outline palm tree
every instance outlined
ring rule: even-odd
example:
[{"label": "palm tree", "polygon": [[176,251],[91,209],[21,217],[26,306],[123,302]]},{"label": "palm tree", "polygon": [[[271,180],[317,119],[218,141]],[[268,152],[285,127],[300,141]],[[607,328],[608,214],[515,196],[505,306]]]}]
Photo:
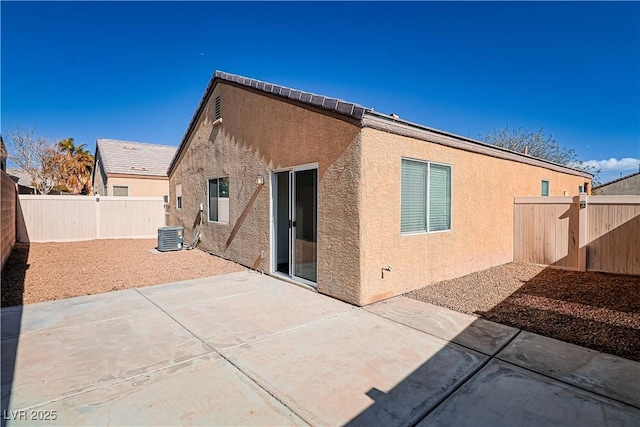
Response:
[{"label": "palm tree", "polygon": [[75,145],[73,138],[67,138],[58,142],[57,147],[59,152],[54,161],[59,189],[64,189],[74,194],[90,194],[91,190],[91,186],[90,182],[93,169],[94,158],[89,151],[85,150],[86,144]]}]

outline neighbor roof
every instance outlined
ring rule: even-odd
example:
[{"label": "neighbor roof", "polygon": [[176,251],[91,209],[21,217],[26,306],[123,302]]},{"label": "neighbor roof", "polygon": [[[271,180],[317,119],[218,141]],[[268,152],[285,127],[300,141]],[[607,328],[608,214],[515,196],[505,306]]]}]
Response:
[{"label": "neighbor roof", "polygon": [[579,169],[537,158],[480,141],[439,130],[404,120],[393,114],[383,114],[358,104],[307,92],[220,71],[215,71],[199,103],[173,159],[168,169],[170,173],[181,154],[202,110],[210,97],[217,82],[222,81],[236,85],[242,86],[253,91],[261,92],[295,102],[306,108],[315,108],[356,120],[361,127],[368,127],[473,152],[541,167],[565,173],[591,178],[592,174]]},{"label": "neighbor roof", "polygon": [[167,177],[167,173],[168,167],[176,151],[177,147],[144,143],[109,139],[97,139],[97,145],[96,152],[100,154],[100,159],[103,169],[106,174],[120,174],[150,176]]},{"label": "neighbor roof", "polygon": [[625,180],[631,178],[635,176],[640,175],[640,171],[637,172],[633,173],[632,173],[628,175],[620,177],[611,181],[593,187],[592,190],[593,190],[607,186],[617,182]]},{"label": "neighbor roof", "polygon": [[33,180],[27,172],[22,169],[18,168],[7,168],[6,173],[11,177],[13,181],[20,185],[27,187],[32,187]]}]

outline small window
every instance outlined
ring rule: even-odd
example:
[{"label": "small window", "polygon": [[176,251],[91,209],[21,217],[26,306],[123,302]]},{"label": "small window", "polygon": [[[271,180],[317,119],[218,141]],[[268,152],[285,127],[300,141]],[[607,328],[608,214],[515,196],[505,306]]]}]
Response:
[{"label": "small window", "polygon": [[544,196],[549,196],[549,181],[547,180],[542,180],[541,183],[541,195]]},{"label": "small window", "polygon": [[103,188],[103,192],[104,194],[102,195],[107,196],[108,194],[108,189],[107,185],[104,185]]},{"label": "small window", "polygon": [[208,183],[209,191],[209,221],[225,223],[229,223],[229,177],[221,178],[210,179]]},{"label": "small window", "polygon": [[584,193],[588,193],[589,191],[589,183],[587,182],[585,182],[583,188]]},{"label": "small window", "polygon": [[113,186],[113,196],[128,196],[128,186]]},{"label": "small window", "polygon": [[177,184],[179,185],[176,185],[176,209],[182,209],[182,197],[181,184]]},{"label": "small window", "polygon": [[442,231],[451,230],[451,166],[414,160],[402,159],[401,191],[401,232],[406,233]]}]

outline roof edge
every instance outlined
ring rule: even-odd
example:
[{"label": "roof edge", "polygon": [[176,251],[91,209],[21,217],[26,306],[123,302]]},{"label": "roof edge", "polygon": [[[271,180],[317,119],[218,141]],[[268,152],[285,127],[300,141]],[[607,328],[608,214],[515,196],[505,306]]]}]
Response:
[{"label": "roof edge", "polygon": [[368,127],[468,151],[487,155],[494,157],[518,162],[591,179],[593,174],[576,168],[537,158],[483,142],[401,119],[397,117],[376,112],[372,109],[337,99],[323,96],[228,73],[216,70],[212,75],[167,170],[167,176],[170,176],[184,150],[198,120],[216,85],[220,81],[236,86],[243,87],[258,93],[263,93],[318,109],[324,110],[357,119],[362,127]]},{"label": "roof edge", "polygon": [[592,190],[594,190],[623,180],[633,177],[637,175],[640,175],[640,171],[638,171],[627,175],[623,176],[608,182],[592,187]]},{"label": "roof edge", "polygon": [[177,149],[177,147],[173,145],[160,144],[154,143],[141,142],[137,141],[123,140],[107,138],[98,138],[97,137],[96,142],[97,143],[101,141],[110,141],[117,142],[125,144],[137,144],[147,146],[151,146],[165,148]]},{"label": "roof edge", "polygon": [[362,122],[362,126],[422,140],[454,148],[486,155],[497,158],[514,161],[587,178],[593,178],[593,174],[576,168],[534,157],[481,141],[425,126],[395,117],[376,112],[370,110],[365,112]]},{"label": "roof edge", "polygon": [[145,179],[158,179],[167,180],[169,179],[168,175],[148,174],[143,174],[121,173],[105,173],[107,178],[122,178]]},{"label": "roof edge", "polygon": [[212,75],[198,104],[192,116],[192,117],[171,161],[167,170],[167,176],[170,176],[174,168],[177,161],[181,155],[192,132],[196,122],[213,91],[217,70]]},{"label": "roof edge", "polygon": [[340,99],[312,93],[283,86],[216,70],[212,75],[203,95],[192,117],[167,171],[167,175],[170,175],[177,161],[181,155],[195,125],[218,82],[224,82],[229,84],[286,100],[292,102],[299,103],[312,108],[352,118],[361,121],[365,113],[371,109],[355,103],[345,101]]}]

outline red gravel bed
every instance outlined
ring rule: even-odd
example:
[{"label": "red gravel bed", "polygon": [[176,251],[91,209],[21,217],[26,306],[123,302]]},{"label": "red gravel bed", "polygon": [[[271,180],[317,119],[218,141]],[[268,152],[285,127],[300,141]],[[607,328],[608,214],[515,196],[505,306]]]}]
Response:
[{"label": "red gravel bed", "polygon": [[590,272],[574,272],[521,263],[510,263],[451,280],[444,281],[410,292],[405,296],[550,337],[630,359],[640,361],[640,276],[635,276]]},{"label": "red gravel bed", "polygon": [[154,239],[116,239],[61,243],[33,243],[29,244],[17,243],[1,273],[2,307],[34,303],[100,293],[130,288],[160,284],[246,270],[242,266],[199,250],[152,253],[158,242]]}]

